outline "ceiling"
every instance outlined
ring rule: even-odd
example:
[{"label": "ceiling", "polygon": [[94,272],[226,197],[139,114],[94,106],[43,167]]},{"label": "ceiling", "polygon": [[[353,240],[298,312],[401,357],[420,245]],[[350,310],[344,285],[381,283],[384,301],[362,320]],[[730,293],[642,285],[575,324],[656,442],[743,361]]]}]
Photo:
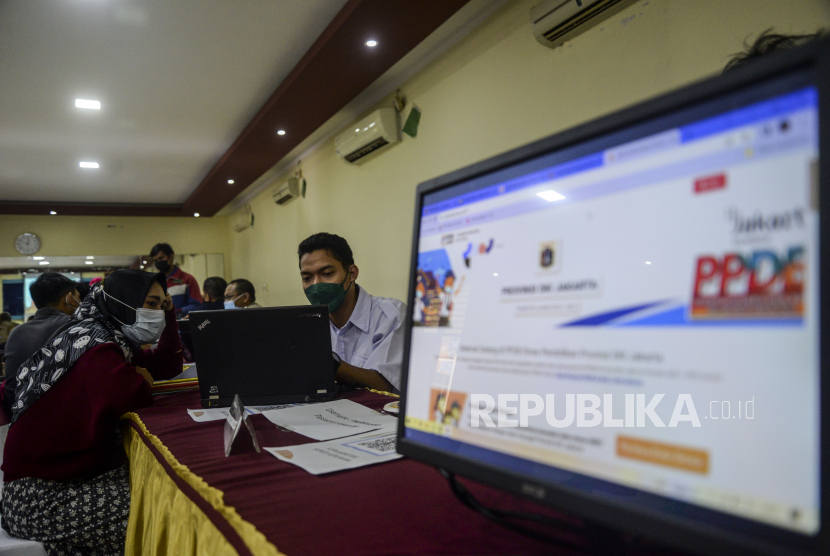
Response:
[{"label": "ceiling", "polygon": [[[221,0],[3,0],[0,4],[0,194],[0,214],[66,214],[210,216],[218,212],[387,72],[466,4],[468,0],[247,0],[240,2]],[[75,108],[77,98],[101,101],[100,111]],[[80,161],[98,162],[98,169],[79,168]],[[370,38],[379,42],[373,49],[365,44]]]}]

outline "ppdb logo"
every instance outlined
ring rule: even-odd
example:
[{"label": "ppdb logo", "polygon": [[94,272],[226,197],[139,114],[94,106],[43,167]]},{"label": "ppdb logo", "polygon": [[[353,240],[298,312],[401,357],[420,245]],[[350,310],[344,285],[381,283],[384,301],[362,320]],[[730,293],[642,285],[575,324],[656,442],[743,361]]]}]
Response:
[{"label": "ppdb logo", "polygon": [[[665,423],[655,411],[665,394],[654,394],[647,404],[645,394],[625,394],[624,418],[613,418],[613,398],[611,394],[604,394],[602,398],[594,394],[568,394],[564,395],[565,405],[564,418],[557,418],[555,414],[555,402],[558,398],[561,404],[562,397],[556,398],[554,394],[547,394],[544,399],[538,394],[498,394],[498,407],[492,396],[485,394],[471,394],[471,427],[478,428],[483,421],[485,427],[528,427],[528,418],[544,414],[547,422],[551,427],[562,428],[570,426],[576,421],[576,427],[612,427],[641,428],[646,426],[647,417],[655,427],[666,427]],[[679,394],[667,427],[676,427],[680,421],[690,422],[694,428],[701,426],[692,398],[690,394]],[[495,409],[497,413],[496,423],[491,415]]]}]

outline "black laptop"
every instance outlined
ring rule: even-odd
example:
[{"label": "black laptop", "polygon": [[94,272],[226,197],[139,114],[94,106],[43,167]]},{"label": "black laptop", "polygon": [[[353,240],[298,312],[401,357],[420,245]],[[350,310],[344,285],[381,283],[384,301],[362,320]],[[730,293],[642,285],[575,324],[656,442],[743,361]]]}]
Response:
[{"label": "black laptop", "polygon": [[236,393],[244,404],[255,406],[330,400],[336,395],[327,306],[298,306],[253,309],[198,311],[190,312],[190,330],[197,367],[202,407],[229,407]]}]

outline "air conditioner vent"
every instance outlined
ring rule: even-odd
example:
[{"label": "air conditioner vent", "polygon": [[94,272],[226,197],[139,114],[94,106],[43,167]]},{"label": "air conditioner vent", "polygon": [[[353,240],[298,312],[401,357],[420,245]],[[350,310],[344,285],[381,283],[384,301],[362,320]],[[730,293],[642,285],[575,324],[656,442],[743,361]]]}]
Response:
[{"label": "air conditioner vent", "polygon": [[274,189],[272,193],[272,197],[276,204],[283,205],[296,198],[301,195],[301,183],[298,177],[293,176],[288,178],[285,182]]},{"label": "air conditioner vent", "polygon": [[538,41],[546,46],[553,48],[559,46],[570,39],[619,12],[637,0],[545,0],[531,9],[531,25],[535,36]]},{"label": "air conditioner vent", "polygon": [[394,108],[383,108],[374,112],[349,128],[335,138],[335,146],[336,152],[339,157],[352,164],[361,162],[368,155],[388,145],[400,141],[400,136],[398,116]]},{"label": "air conditioner vent", "polygon": [[384,137],[380,137],[358,150],[348,155],[344,158],[349,162],[353,162],[390,143]]},{"label": "air conditioner vent", "polygon": [[233,216],[233,229],[237,232],[241,232],[253,226],[254,222],[254,215],[252,212],[250,205],[246,205]]}]

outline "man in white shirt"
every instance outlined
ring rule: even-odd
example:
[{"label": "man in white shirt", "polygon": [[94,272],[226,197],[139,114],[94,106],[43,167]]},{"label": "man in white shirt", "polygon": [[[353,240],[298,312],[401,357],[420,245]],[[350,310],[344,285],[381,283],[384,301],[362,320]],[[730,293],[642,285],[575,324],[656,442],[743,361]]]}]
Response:
[{"label": "man in white shirt", "polygon": [[224,292],[224,309],[252,308],[261,308],[262,306],[256,302],[255,288],[251,282],[245,279],[236,279],[229,282]]},{"label": "man in white shirt", "polygon": [[329,309],[331,337],[336,367],[336,379],[341,382],[363,385],[378,390],[393,392],[399,390],[403,347],[403,325],[406,309],[405,304],[397,299],[374,297],[355,283],[360,270],[354,263],[352,251],[345,239],[333,234],[319,233],[311,236],[301,243],[298,250],[302,283],[307,297],[312,304],[327,305]]}]

